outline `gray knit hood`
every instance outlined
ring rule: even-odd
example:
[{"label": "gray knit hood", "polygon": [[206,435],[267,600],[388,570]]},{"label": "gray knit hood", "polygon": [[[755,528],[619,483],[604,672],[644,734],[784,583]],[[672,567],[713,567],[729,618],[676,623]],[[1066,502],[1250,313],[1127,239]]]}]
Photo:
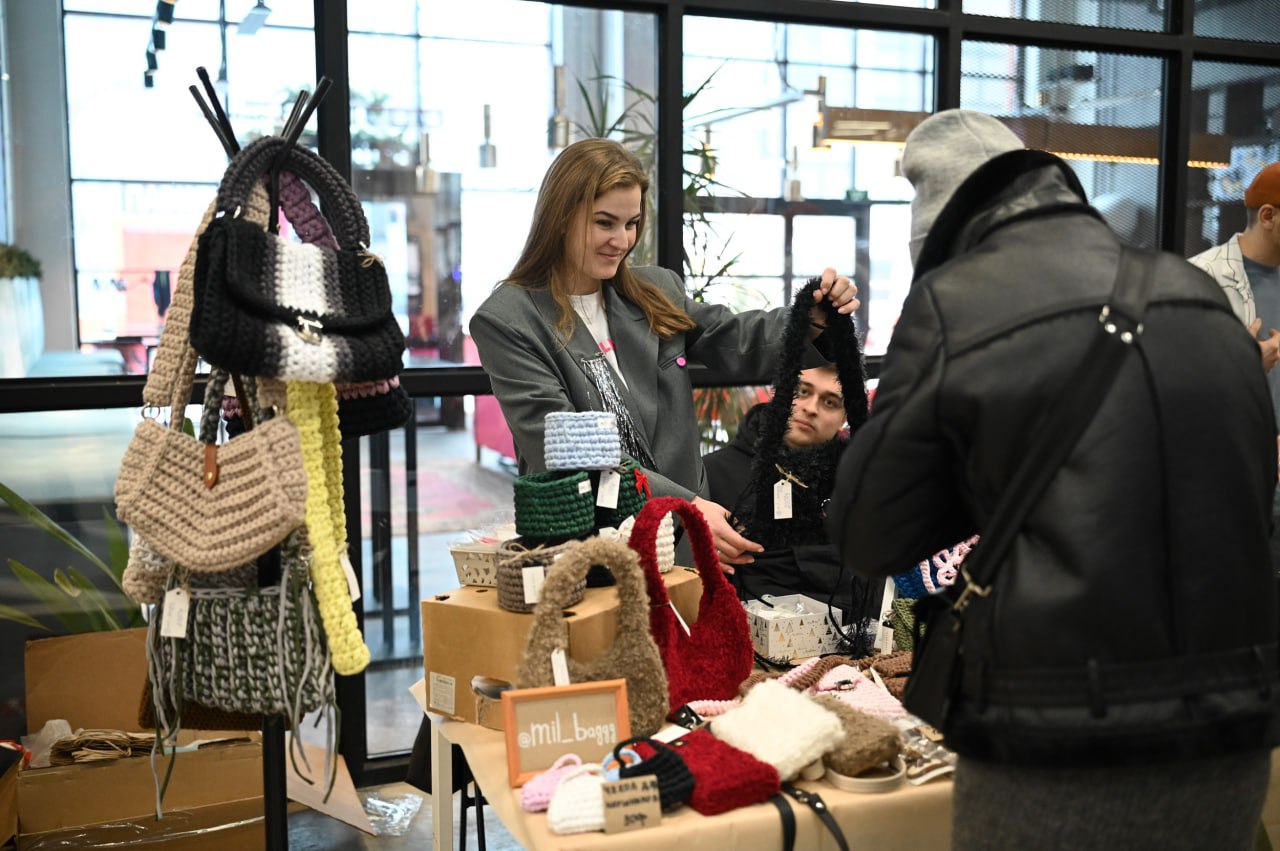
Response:
[{"label": "gray knit hood", "polygon": [[917,192],[912,204],[910,254],[914,265],[917,260],[929,231],[941,211],[961,183],[979,167],[997,155],[1025,148],[1020,139],[1000,121],[983,113],[961,109],[952,109],[934,114],[919,124],[907,137],[902,160],[902,172]]}]

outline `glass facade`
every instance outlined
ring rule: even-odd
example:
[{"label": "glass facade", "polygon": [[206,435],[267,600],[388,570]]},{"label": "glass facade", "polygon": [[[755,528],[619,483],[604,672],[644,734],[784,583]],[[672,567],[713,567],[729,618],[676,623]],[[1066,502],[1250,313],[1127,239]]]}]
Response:
[{"label": "glass facade", "polygon": [[[662,230],[654,217],[636,259],[661,260],[684,274],[696,297],[744,308],[782,305],[807,278],[829,265],[854,275],[865,305],[858,317],[873,376],[908,292],[911,188],[900,175],[901,140],[928,113],[956,105],[1004,118],[1030,144],[1068,156],[1092,201],[1131,243],[1191,254],[1230,236],[1243,225],[1239,196],[1260,165],[1280,159],[1280,9],[1272,0],[1196,0],[1189,20],[1175,20],[1172,0],[923,0],[806,3],[803,25],[744,1],[725,16],[687,15],[678,21],[682,50],[666,52],[661,0],[638,11],[508,0],[348,2],[346,20],[315,19],[315,3],[275,3],[259,28],[254,0],[182,0],[158,47],[149,6],[132,0],[65,0],[0,6],[0,237],[30,249],[45,269],[39,283],[0,281],[0,481],[105,549],[115,470],[136,422],[141,374],[148,368],[195,223],[214,196],[227,157],[187,92],[197,65],[207,68],[241,141],[280,131],[299,90],[314,90],[317,66],[342,77],[350,97],[337,113],[353,181],[374,233],[372,248],[387,261],[396,308],[410,341],[405,384],[417,399],[410,428],[347,445],[347,461],[359,472],[347,490],[365,592],[361,606],[374,659],[348,717],[360,719],[365,741],[348,759],[357,773],[409,748],[420,716],[405,690],[422,671],[418,600],[458,584],[447,544],[510,515],[513,448],[465,329],[472,311],[509,270],[522,245],[542,173],[566,141],[609,133],[635,148],[653,165],[653,198],[682,211],[681,228]],[[739,376],[697,378],[704,446],[723,443],[762,392]],[[6,557],[51,571],[57,562],[40,534],[12,512],[0,513]],[[1170,113],[1190,124],[1187,164],[1161,158],[1178,134]],[[332,158],[336,133],[313,120],[301,142]],[[0,719],[20,719],[20,685],[2,683]],[[322,49],[317,29],[346,31],[343,56]],[[15,605],[24,593],[9,576],[0,577],[0,603]],[[0,622],[0,645],[17,648],[26,633]],[[1176,65],[1190,44],[1190,85]]]}]

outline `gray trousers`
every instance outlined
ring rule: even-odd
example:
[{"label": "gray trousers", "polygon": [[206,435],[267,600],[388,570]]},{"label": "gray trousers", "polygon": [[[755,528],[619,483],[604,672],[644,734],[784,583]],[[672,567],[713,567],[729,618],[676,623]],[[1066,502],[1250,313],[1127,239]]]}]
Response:
[{"label": "gray trousers", "polygon": [[1050,849],[1099,851],[1103,849],[1187,849],[1191,851],[1252,851],[1270,776],[1271,751],[1263,750],[1244,754],[1138,766],[1115,766],[1095,768],[1011,766],[961,759],[956,769],[953,817],[953,847],[956,851]]}]

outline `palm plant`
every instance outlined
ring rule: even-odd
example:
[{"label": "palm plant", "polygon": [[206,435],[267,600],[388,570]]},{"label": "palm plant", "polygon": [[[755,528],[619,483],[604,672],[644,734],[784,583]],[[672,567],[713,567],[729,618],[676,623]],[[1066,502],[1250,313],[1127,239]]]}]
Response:
[{"label": "palm plant", "polygon": [[[687,242],[682,248],[682,267],[690,298],[704,302],[711,287],[732,282],[731,271],[741,254],[728,252],[731,236],[719,247],[713,247],[714,230],[710,215],[717,211],[716,196],[742,193],[715,179],[715,153],[692,134],[686,132],[683,147],[683,219]],[[652,183],[656,183],[656,96],[626,80],[600,72],[597,64],[596,74],[586,81],[575,81],[586,111],[586,121],[573,123],[581,136],[616,139],[634,153],[649,172]],[[751,387],[695,388],[694,399],[703,449],[707,452],[732,440],[742,415],[765,396],[761,388]],[[642,262],[656,261],[656,228],[646,228],[632,255]],[[682,113],[712,84],[719,68],[682,97]],[[646,216],[652,223],[656,215],[655,192],[646,194]],[[620,89],[629,102],[615,112],[610,90]]]},{"label": "palm plant", "polygon": [[108,560],[104,561],[70,533],[40,510],[0,482],[0,499],[18,516],[76,554],[109,579],[111,588],[105,593],[79,569],[73,566],[55,568],[52,581],[16,559],[8,558],[8,567],[19,585],[32,599],[28,605],[21,607],[0,603],[0,619],[47,632],[56,631],[41,618],[53,619],[67,634],[135,627],[144,625],[141,607],[124,593],[121,580],[128,560],[128,545],[122,528],[104,506],[103,513],[107,540]]}]

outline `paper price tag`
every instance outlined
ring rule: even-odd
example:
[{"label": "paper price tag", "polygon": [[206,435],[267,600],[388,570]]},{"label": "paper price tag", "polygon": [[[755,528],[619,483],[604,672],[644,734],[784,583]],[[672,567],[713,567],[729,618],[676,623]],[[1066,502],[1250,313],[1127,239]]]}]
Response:
[{"label": "paper price tag", "polygon": [[183,588],[179,587],[167,590],[164,601],[161,628],[162,637],[179,638],[186,638],[187,628],[189,604],[189,593]]},{"label": "paper price tag", "polygon": [[583,481],[579,483],[578,488],[579,493],[590,493],[591,487],[589,479]]},{"label": "paper price tag", "polygon": [[523,586],[524,602],[531,604],[538,602],[541,588],[545,580],[545,565],[532,565],[523,568],[521,574]]},{"label": "paper price tag", "polygon": [[673,602],[669,600],[669,605],[676,617],[678,623],[686,636],[690,635],[691,633],[690,629]]},{"label": "paper price tag", "polygon": [[348,586],[350,596],[353,603],[357,601],[361,598],[361,592],[358,579],[353,566],[346,551],[345,547],[340,555],[340,563],[344,571]]},{"label": "paper price tag", "polygon": [[558,686],[569,685],[570,681],[565,650],[562,648],[557,648],[552,651],[551,658],[553,677],[553,685]]},{"label": "paper price tag", "polygon": [[773,488],[774,519],[792,519],[792,489],[791,482],[784,479],[778,481]]},{"label": "paper price tag", "polygon": [[612,781],[607,781],[601,784],[605,816],[605,833],[610,834],[658,826],[661,822],[661,810],[659,790],[656,775],[643,775]]},{"label": "paper price tag", "polygon": [[606,470],[601,473],[596,502],[597,506],[609,509],[617,508],[621,478],[618,472],[614,470]]}]

